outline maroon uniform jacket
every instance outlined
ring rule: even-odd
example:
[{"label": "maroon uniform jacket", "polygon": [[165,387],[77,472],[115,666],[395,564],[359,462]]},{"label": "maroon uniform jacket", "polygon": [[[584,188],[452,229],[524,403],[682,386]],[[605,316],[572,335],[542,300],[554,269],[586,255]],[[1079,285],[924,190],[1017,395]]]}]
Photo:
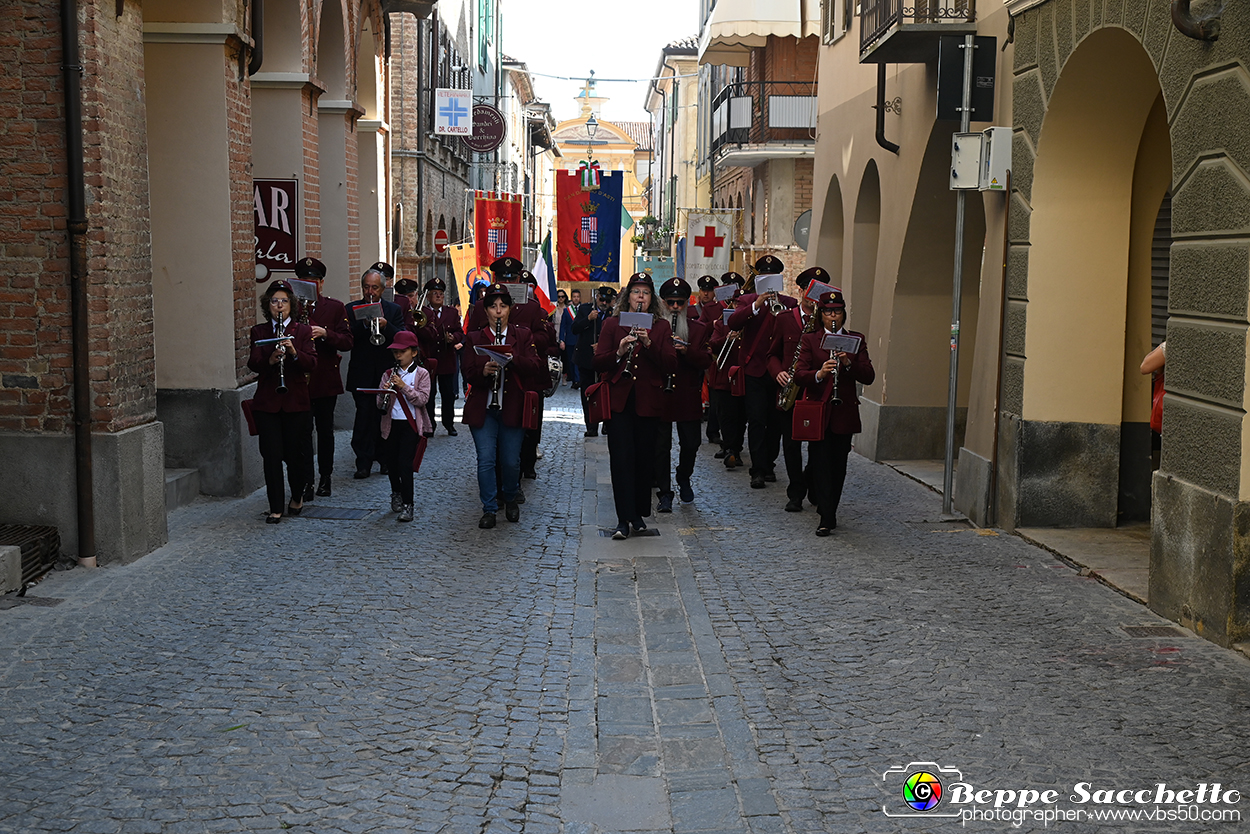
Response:
[{"label": "maroon uniform jacket", "polygon": [[722,321],[722,312],[727,306],[719,300],[715,300],[707,304],[701,304],[697,305],[700,320],[710,329],[717,322]]},{"label": "maroon uniform jacket", "polygon": [[667,406],[666,419],[673,422],[701,420],[703,408],[702,391],[703,378],[712,361],[712,357],[707,348],[707,340],[710,330],[697,318],[697,311],[688,310],[688,324],[689,330],[688,345],[684,352],[675,349],[677,366],[673,392],[665,394]]},{"label": "maroon uniform jacket", "polygon": [[[539,371],[539,359],[533,348],[531,332],[525,328],[510,323],[504,340],[505,344],[512,346],[512,362],[508,365],[504,374],[504,386],[500,394],[503,424],[512,427],[520,426],[522,421],[525,390],[534,390],[531,382]],[[461,359],[461,371],[470,388],[464,405],[463,423],[471,427],[480,427],[484,425],[495,377],[485,375],[484,369],[488,359],[476,353],[475,346],[495,344],[495,335],[493,329],[485,328],[466,334]]]},{"label": "maroon uniform jacket", "polygon": [[677,361],[670,323],[661,317],[656,317],[650,332],[651,347],[644,347],[640,341],[635,349],[632,364],[632,378],[617,372],[623,368],[625,359],[616,354],[622,339],[629,335],[629,329],[620,327],[619,316],[612,316],[603,323],[596,349],[593,365],[595,371],[605,375],[611,396],[612,412],[619,412],[624,409],[631,389],[635,395],[635,412],[638,416],[666,418],[666,395],[663,390],[665,379],[668,373],[676,371]]},{"label": "maroon uniform jacket", "polygon": [[[741,296],[729,321],[729,329],[743,329],[743,344],[740,348],[741,356],[738,364],[745,362],[745,374],[750,377],[764,377],[768,371],[767,364],[768,354],[773,334],[775,317],[769,312],[766,302],[757,313],[751,308],[758,296],[754,293]],[[786,308],[793,308],[798,304],[795,298],[785,295],[779,295],[779,299]]]},{"label": "maroon uniform jacket", "polygon": [[709,385],[711,389],[729,391],[731,387],[728,370],[738,364],[741,350],[741,337],[735,339],[729,350],[729,354],[722,368],[717,368],[717,360],[730,331],[722,320],[717,320],[712,327],[707,343],[711,358],[711,363],[709,367]]},{"label": "maroon uniform jacket", "polygon": [[[854,434],[862,431],[856,387],[857,382],[869,386],[875,379],[875,372],[870,359],[864,334],[847,330],[846,334],[859,336],[861,340],[860,350],[852,359],[850,365],[840,369],[838,376],[838,391],[841,405],[827,405],[825,409],[825,434]],[[831,398],[832,376],[816,383],[815,374],[829,357],[829,351],[820,348],[825,332],[822,328],[813,333],[803,336],[796,379],[806,390],[804,397],[828,402]]]},{"label": "maroon uniform jacket", "polygon": [[341,360],[340,351],[351,351],[354,341],[344,305],[338,300],[319,295],[314,312],[310,315],[310,324],[325,327],[326,333],[324,338],[312,340],[317,353],[317,365],[309,381],[309,397],[314,398],[336,396],[344,392],[340,366]]},{"label": "maroon uniform jacket", "polygon": [[[555,330],[543,309],[535,300],[513,305],[509,321],[531,331],[534,346],[538,356],[542,357],[559,355],[558,338]],[[489,323],[482,300],[480,298],[472,307],[467,328],[469,332],[487,328]]]},{"label": "maroon uniform jacket", "polygon": [[[789,371],[794,361],[799,344],[799,338],[802,333],[802,310],[796,307],[776,317],[772,342],[768,354],[767,368],[769,378],[775,379],[777,375],[783,371]],[[820,328],[818,323],[815,327]]]},{"label": "maroon uniform jacket", "polygon": [[256,341],[275,337],[273,323],[267,322],[253,326],[250,333],[251,351],[248,363],[248,368],[258,374],[257,386],[252,407],[254,411],[267,412],[301,412],[310,410],[309,385],[306,375],[314,371],[317,365],[317,354],[312,342],[310,327],[296,322],[290,324],[288,331],[295,349],[294,354],[288,353],[284,359],[286,392],[280,395],[277,390],[280,373],[278,364],[270,364],[269,360],[276,346],[272,344],[258,345]]},{"label": "maroon uniform jacket", "polygon": [[[441,375],[452,374],[455,370],[455,346],[463,342],[464,336],[460,319],[455,309],[444,305],[436,310],[429,306],[423,308],[428,322],[426,328],[416,332],[424,354],[427,358],[426,366],[430,369],[431,374]],[[444,337],[449,333],[454,336],[454,342],[448,343]]]}]

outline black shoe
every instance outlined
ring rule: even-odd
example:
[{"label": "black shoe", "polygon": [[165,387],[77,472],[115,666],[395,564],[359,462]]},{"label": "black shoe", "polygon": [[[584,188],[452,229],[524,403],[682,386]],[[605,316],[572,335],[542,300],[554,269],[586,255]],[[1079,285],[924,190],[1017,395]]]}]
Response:
[{"label": "black shoe", "polygon": [[303,507],[296,508],[288,504],[286,514],[290,516],[299,516],[302,512]]},{"label": "black shoe", "polygon": [[801,501],[795,501],[791,500],[786,504],[784,508],[786,512],[802,512],[803,508]]},{"label": "black shoe", "polygon": [[310,481],[305,487],[303,495],[303,502],[310,502],[314,500],[314,487]]},{"label": "black shoe", "polygon": [[453,437],[458,436],[458,433],[454,426],[446,426],[447,434]]},{"label": "black shoe", "polygon": [[598,437],[599,433],[597,429],[589,429],[584,432],[584,438],[591,438]]},{"label": "black shoe", "polygon": [[671,513],[672,511],[673,493],[666,493],[660,495],[658,499],[658,513]]},{"label": "black shoe", "polygon": [[742,462],[736,454],[730,452],[724,457],[723,462],[727,469],[733,469],[742,465]]},{"label": "black shoe", "polygon": [[505,516],[508,521],[513,523],[518,522],[520,513],[519,509],[519,505],[515,500],[505,502]]},{"label": "black shoe", "polygon": [[384,464],[379,464],[379,475],[389,475],[389,466]]},{"label": "black shoe", "polygon": [[526,498],[524,492],[522,488],[518,487],[518,491],[514,500],[516,504],[526,504]]},{"label": "black shoe", "polygon": [[479,521],[478,525],[480,529],[488,529],[496,527],[496,517],[495,513],[489,512],[485,512]]},{"label": "black shoe", "polygon": [[615,528],[611,537],[614,540],[626,540],[629,536],[630,530],[628,524],[622,524]]},{"label": "black shoe", "polygon": [[689,504],[694,502],[694,493],[689,482],[688,481],[683,483],[679,483],[679,497],[682,504]]},{"label": "black shoe", "polygon": [[777,482],[777,478],[774,472],[771,471],[764,473],[763,477],[766,482],[773,483]]},{"label": "black shoe", "polygon": [[321,477],[316,492],[316,496],[327,497],[331,496],[331,477],[327,475]]},{"label": "black shoe", "polygon": [[715,453],[714,458],[722,460],[728,456],[729,452],[724,449],[720,449]]},{"label": "black shoe", "polygon": [[647,529],[647,526],[641,517],[630,521],[632,532],[636,533]]},{"label": "black shoe", "polygon": [[760,489],[765,488],[765,477],[762,475],[755,475],[751,477],[750,486],[753,489]]},{"label": "black shoe", "polygon": [[535,480],[537,476],[536,475],[536,471],[533,469],[526,470],[521,470],[520,477],[527,479]]},{"label": "black shoe", "polygon": [[355,472],[353,476],[354,479],[367,479],[370,475],[370,469],[362,469],[358,468]]},{"label": "black shoe", "polygon": [[281,519],[281,515],[266,515],[266,524],[276,524],[280,523]]},{"label": "black shoe", "polygon": [[414,515],[414,508],[413,504],[403,504],[401,509],[397,517],[397,522],[412,522]]},{"label": "black shoe", "polygon": [[427,438],[433,437],[434,435],[434,431],[430,430],[428,431],[423,432],[423,436]]},{"label": "black shoe", "polygon": [[400,494],[392,491],[390,500],[391,500],[390,508],[392,513],[400,513],[405,505]]},{"label": "black shoe", "polygon": [[816,529],[815,535],[819,537],[826,537],[830,535],[832,531],[830,527],[821,526]]},{"label": "black shoe", "polygon": [[708,434],[708,442],[714,444],[719,444],[721,441],[721,436],[718,434]]}]

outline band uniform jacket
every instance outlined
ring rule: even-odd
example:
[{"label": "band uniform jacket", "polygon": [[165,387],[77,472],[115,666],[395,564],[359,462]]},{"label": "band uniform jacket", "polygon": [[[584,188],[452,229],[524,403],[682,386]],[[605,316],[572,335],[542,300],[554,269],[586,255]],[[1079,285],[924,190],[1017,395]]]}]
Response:
[{"label": "band uniform jacket", "polygon": [[[758,296],[755,292],[741,296],[738,300],[735,309],[729,320],[730,329],[743,329],[743,344],[740,349],[741,357],[746,363],[745,372],[748,377],[762,377],[768,373],[767,361],[776,318],[769,311],[766,302],[757,313],[751,309]],[[788,309],[797,306],[797,300],[787,295],[779,295],[779,300]]]},{"label": "band uniform jacket", "polygon": [[[461,343],[464,337],[460,318],[455,309],[444,305],[437,309],[427,305],[423,308],[428,322],[426,327],[416,332],[424,354],[427,360],[426,367],[432,375],[446,375],[455,373],[456,351],[455,346]],[[448,343],[445,337],[447,333],[453,335],[453,341]]]},{"label": "band uniform jacket", "polygon": [[313,312],[309,318],[309,324],[324,327],[327,334],[321,339],[312,339],[317,353],[317,366],[309,381],[309,397],[314,398],[336,396],[344,392],[343,382],[340,370],[341,356],[339,351],[351,351],[354,341],[345,306],[339,300],[319,295]]},{"label": "band uniform jacket", "polygon": [[781,314],[776,317],[772,342],[768,352],[767,371],[769,378],[775,380],[779,373],[790,370],[794,362],[799,345],[799,339],[802,333],[804,315],[798,306]]},{"label": "band uniform jacket", "polygon": [[280,395],[277,391],[280,374],[278,364],[271,364],[269,360],[276,347],[276,343],[260,345],[256,341],[275,337],[274,327],[271,321],[256,325],[250,331],[251,351],[247,367],[258,374],[257,385],[252,404],[253,411],[272,413],[281,412],[305,412],[311,409],[307,374],[312,373],[317,365],[317,352],[313,345],[310,326],[292,321],[287,332],[291,338],[295,350],[284,357],[283,363],[287,390]]},{"label": "band uniform jacket", "polygon": [[707,345],[711,356],[711,363],[709,367],[709,385],[710,389],[729,391],[731,387],[728,370],[739,363],[742,339],[738,337],[731,346],[723,368],[718,368],[717,359],[730,332],[729,328],[725,325],[723,319],[715,321],[712,326]]},{"label": "band uniform jacket", "polygon": [[630,331],[620,325],[618,316],[612,316],[603,323],[596,349],[593,367],[608,383],[613,413],[624,410],[631,389],[635,396],[635,412],[638,416],[666,418],[666,395],[663,390],[666,375],[677,368],[676,352],[672,340],[672,329],[667,319],[656,316],[650,331],[651,347],[646,347],[638,341],[632,361],[632,378],[620,373],[627,358],[616,355],[621,341]]},{"label": "band uniform jacket", "polygon": [[[842,403],[838,405],[827,404],[825,408],[825,434],[856,434],[862,430],[856,384],[870,385],[875,379],[875,371],[870,359],[865,335],[855,331],[843,330],[846,334],[860,337],[861,342],[859,350],[849,365],[841,368],[838,375],[838,392]],[[830,402],[832,391],[832,375],[817,384],[815,374],[829,357],[830,352],[819,347],[825,335],[824,328],[818,328],[816,332],[803,336],[796,378],[805,389],[804,397]]]},{"label": "band uniform jacket", "polygon": [[353,343],[347,376],[347,390],[354,392],[359,388],[374,388],[383,373],[394,365],[394,360],[387,346],[399,332],[405,329],[402,310],[397,304],[383,299],[381,303],[384,317],[388,325],[382,329],[383,343],[377,347],[370,342],[371,331],[364,320],[357,320],[353,314],[354,307],[368,303],[363,300],[355,300],[346,305]]},{"label": "band uniform jacket", "polygon": [[688,325],[689,331],[688,344],[684,353],[675,349],[677,368],[674,381],[674,391],[665,394],[667,407],[665,419],[672,422],[699,421],[703,415],[702,386],[704,376],[713,361],[707,347],[708,328],[689,310]]},{"label": "band uniform jacket", "polygon": [[[538,356],[542,357],[559,355],[558,341],[554,327],[540,305],[535,301],[528,301],[521,303],[514,303],[509,318],[510,325],[515,325],[531,331],[533,344]],[[480,298],[473,306],[470,313],[467,328],[468,332],[489,328],[489,323],[483,303]]]},{"label": "band uniform jacket", "polygon": [[725,304],[717,299],[709,303],[697,305],[700,320],[710,329],[718,321],[722,320],[722,311],[727,308]]},{"label": "band uniform jacket", "polygon": [[574,361],[578,368],[589,371],[593,370],[595,350],[603,324],[611,314],[609,310],[599,310],[599,315],[593,320],[589,317],[591,312],[598,308],[592,301],[578,306],[571,329],[577,336],[578,340],[574,350]]},{"label": "band uniform jacket", "polygon": [[[500,393],[501,417],[505,426],[515,427],[522,425],[525,391],[534,390],[533,381],[540,370],[540,360],[533,346],[533,337],[528,329],[509,323],[503,343],[512,346],[512,360],[504,370],[504,386]],[[461,372],[470,389],[465,402],[462,423],[471,427],[484,426],[495,378],[483,372],[488,359],[475,351],[476,346],[488,346],[495,343],[495,333],[490,327],[466,333],[461,362]]]}]

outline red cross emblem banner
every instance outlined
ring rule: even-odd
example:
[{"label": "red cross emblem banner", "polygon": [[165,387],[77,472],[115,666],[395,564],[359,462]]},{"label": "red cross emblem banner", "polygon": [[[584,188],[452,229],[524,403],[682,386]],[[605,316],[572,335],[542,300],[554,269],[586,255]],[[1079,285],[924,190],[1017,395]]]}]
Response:
[{"label": "red cross emblem banner", "polygon": [[730,270],[733,220],[730,212],[703,212],[689,211],[688,218],[685,264],[685,274],[693,280],[705,274],[718,276]]},{"label": "red cross emblem banner", "polygon": [[522,256],[522,206],[521,195],[502,193],[476,191],[474,204],[475,242],[478,266],[485,270],[497,259],[510,256],[520,260]]},{"label": "red cross emblem banner", "polygon": [[602,172],[599,190],[583,191],[580,172],[565,170],[556,173],[557,238],[555,256],[558,281],[590,281],[618,284],[620,280],[621,242],[623,228],[622,193],[624,175],[620,172]]}]

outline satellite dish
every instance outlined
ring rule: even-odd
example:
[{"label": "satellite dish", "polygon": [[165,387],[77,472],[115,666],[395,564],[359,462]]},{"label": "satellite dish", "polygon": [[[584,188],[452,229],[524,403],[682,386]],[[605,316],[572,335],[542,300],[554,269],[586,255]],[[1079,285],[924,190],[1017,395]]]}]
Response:
[{"label": "satellite dish", "polygon": [[811,217],[812,213],[810,209],[803,212],[796,221],[793,232],[795,241],[798,246],[805,251],[808,249],[810,234]]}]

